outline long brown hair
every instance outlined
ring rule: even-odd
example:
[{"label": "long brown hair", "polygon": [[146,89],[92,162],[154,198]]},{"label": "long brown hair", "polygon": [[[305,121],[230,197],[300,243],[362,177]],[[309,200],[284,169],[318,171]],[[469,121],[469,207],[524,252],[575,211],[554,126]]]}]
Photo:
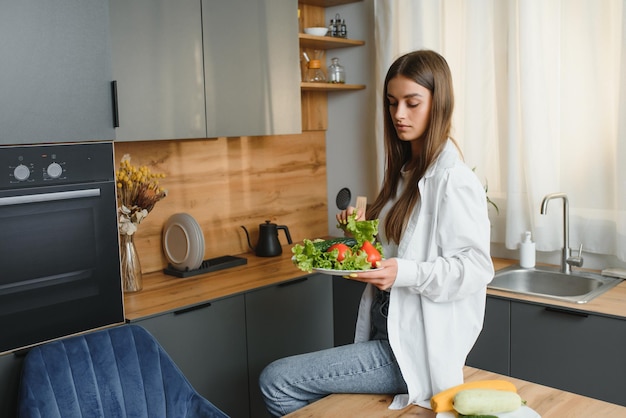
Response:
[{"label": "long brown hair", "polygon": [[450,136],[454,99],[452,77],[446,60],[436,52],[428,50],[419,50],[401,56],[391,65],[385,78],[383,99],[384,105],[384,141],[386,160],[384,179],[381,191],[369,209],[367,215],[369,219],[378,218],[383,207],[389,200],[395,198],[403,167],[411,161],[412,157],[410,141],[402,141],[398,138],[390,110],[390,104],[387,91],[389,81],[399,75],[412,80],[429,90],[432,94],[430,118],[425,135],[418,141],[423,141],[421,154],[418,163],[408,176],[408,184],[415,187],[406,187],[391,208],[384,222],[387,240],[399,243],[412,211],[420,198],[417,186],[418,182],[441,152]]}]

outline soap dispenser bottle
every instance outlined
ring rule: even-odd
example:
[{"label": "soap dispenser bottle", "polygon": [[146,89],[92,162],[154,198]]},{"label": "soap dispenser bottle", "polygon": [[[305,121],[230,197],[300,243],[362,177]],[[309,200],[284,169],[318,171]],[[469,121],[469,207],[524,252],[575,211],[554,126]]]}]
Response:
[{"label": "soap dispenser bottle", "polygon": [[531,239],[531,231],[526,231],[523,235],[523,239],[520,245],[520,266],[524,268],[535,268],[535,243]]}]

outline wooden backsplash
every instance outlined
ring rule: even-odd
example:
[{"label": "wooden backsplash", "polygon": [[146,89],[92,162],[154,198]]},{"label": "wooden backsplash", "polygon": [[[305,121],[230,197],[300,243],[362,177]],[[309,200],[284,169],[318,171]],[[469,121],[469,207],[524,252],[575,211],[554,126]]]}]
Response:
[{"label": "wooden backsplash", "polygon": [[[168,196],[157,204],[151,213],[139,226],[135,240],[144,273],[160,270],[168,265],[162,250],[162,228],[167,219],[175,213],[186,212],[193,216],[201,226],[205,239],[205,259],[225,255],[232,255],[250,251],[241,225],[245,226],[251,234],[252,245],[256,244],[259,225],[268,219],[279,225],[287,225],[294,241],[327,235],[327,199],[325,131],[308,131],[298,135],[134,142],[115,142],[116,167],[124,154],[130,154],[133,166],[147,165],[151,171],[164,173],[167,177],[160,182],[168,191]],[[278,233],[282,244],[288,243],[282,230]]]}]

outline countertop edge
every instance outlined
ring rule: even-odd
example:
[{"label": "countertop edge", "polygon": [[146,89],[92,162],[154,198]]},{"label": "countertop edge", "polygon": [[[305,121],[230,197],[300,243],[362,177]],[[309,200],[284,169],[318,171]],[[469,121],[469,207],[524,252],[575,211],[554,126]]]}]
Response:
[{"label": "countertop edge", "polygon": [[[143,278],[144,284],[143,290],[133,293],[124,293],[125,319],[130,322],[151,317],[252,291],[299,278],[315,275],[298,270],[291,260],[291,246],[284,246],[282,254],[276,257],[258,257],[250,253],[237,254],[236,256],[247,258],[247,264],[213,272],[185,278],[168,275],[161,271],[145,274]],[[488,295],[516,301],[535,303],[543,305],[557,306],[580,311],[626,319],[626,282],[623,282],[608,292],[585,304],[575,304],[551,299],[521,295],[503,291],[487,289]],[[495,271],[519,263],[514,259],[493,258]]]}]

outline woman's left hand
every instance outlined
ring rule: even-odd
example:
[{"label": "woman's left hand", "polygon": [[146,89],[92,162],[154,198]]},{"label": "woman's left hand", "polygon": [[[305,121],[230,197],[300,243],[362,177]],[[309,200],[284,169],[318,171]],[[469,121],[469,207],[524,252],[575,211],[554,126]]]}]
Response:
[{"label": "woman's left hand", "polygon": [[383,267],[382,269],[376,270],[364,270],[363,272],[353,273],[345,277],[352,280],[370,283],[381,290],[386,290],[390,288],[395,281],[397,273],[397,262],[395,258],[390,258],[392,259],[381,260],[376,267]]}]

